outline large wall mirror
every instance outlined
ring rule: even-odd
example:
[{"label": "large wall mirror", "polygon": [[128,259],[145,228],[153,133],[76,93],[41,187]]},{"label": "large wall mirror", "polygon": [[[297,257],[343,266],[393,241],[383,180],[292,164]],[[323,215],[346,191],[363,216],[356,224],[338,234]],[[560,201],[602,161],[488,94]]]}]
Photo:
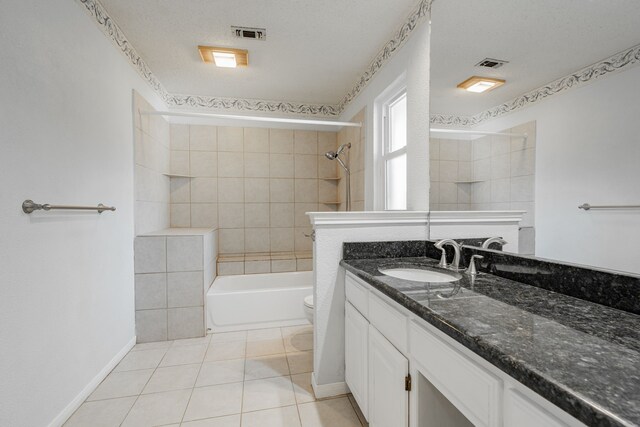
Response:
[{"label": "large wall mirror", "polygon": [[[526,210],[520,231],[519,253],[602,268],[640,273],[640,163],[640,2],[633,0],[597,1],[577,0],[492,0],[486,1],[449,0],[433,2],[431,21],[431,72],[430,207],[431,211],[488,210]],[[578,208],[585,203],[592,205],[593,209]]]}]

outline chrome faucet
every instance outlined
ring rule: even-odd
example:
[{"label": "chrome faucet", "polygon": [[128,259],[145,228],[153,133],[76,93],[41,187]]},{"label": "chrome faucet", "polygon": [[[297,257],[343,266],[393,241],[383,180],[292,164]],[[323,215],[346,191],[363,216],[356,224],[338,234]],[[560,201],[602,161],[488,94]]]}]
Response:
[{"label": "chrome faucet", "polygon": [[483,242],[482,247],[484,249],[488,249],[490,244],[495,243],[499,243],[500,245],[504,245],[508,243],[508,242],[500,237],[492,237]]},{"label": "chrome faucet", "polygon": [[[455,270],[459,270],[459,266],[461,249],[459,244],[455,240],[451,239],[442,239],[435,244],[435,247],[442,251],[441,261],[440,259],[439,267],[445,268],[449,268]],[[446,258],[446,252],[444,246],[448,244],[454,248],[454,258],[450,266],[447,265]]]}]

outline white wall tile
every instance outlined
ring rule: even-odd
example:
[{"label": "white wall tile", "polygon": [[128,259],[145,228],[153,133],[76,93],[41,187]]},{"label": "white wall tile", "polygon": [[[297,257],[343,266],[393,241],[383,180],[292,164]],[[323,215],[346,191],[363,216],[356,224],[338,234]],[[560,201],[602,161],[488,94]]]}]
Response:
[{"label": "white wall tile", "polygon": [[318,179],[296,179],[294,183],[294,201],[297,203],[313,203],[318,202]]},{"label": "white wall tile", "polygon": [[215,228],[218,226],[217,217],[217,203],[191,203],[191,227],[198,228]]},{"label": "white wall tile", "polygon": [[429,142],[429,146],[430,160],[439,160],[440,158],[440,143],[439,139],[431,138]]},{"label": "white wall tile", "polygon": [[288,260],[271,260],[271,270],[273,273],[284,272],[291,272],[296,271],[297,266],[296,265],[296,259],[292,259]]},{"label": "white wall tile", "polygon": [[214,152],[192,151],[190,154],[190,175],[197,177],[217,177],[218,171],[218,153]]},{"label": "white wall tile", "polygon": [[218,152],[240,152],[244,151],[243,140],[244,136],[244,132],[243,128],[237,127],[218,127]]},{"label": "white wall tile", "polygon": [[270,175],[269,160],[270,162],[269,153],[244,153],[244,173],[246,177],[259,177],[268,178]]},{"label": "white wall tile", "polygon": [[317,154],[310,155],[296,154],[294,157],[294,178],[318,178],[318,169]]},{"label": "white wall tile", "polygon": [[271,227],[278,227],[285,228],[294,227],[294,203],[270,203],[270,223]]},{"label": "white wall tile", "polygon": [[318,154],[324,156],[324,153],[331,151],[335,151],[337,147],[337,132],[327,132],[329,131],[324,132],[320,131],[322,132],[318,132]]},{"label": "white wall tile", "polygon": [[508,178],[510,175],[510,153],[505,153],[507,154],[502,154],[491,157],[491,179],[495,179]]},{"label": "white wall tile", "polygon": [[318,203],[295,203],[294,208],[294,225],[297,227],[311,227],[309,216],[305,214],[308,212],[318,212]]},{"label": "white wall tile", "polygon": [[244,152],[265,153],[269,153],[269,129],[263,128],[244,128]]},{"label": "white wall tile", "polygon": [[172,150],[170,153],[170,173],[180,175],[190,175],[190,170],[189,151],[180,151]]},{"label": "white wall tile", "polygon": [[439,173],[439,182],[447,182],[451,183],[457,181],[458,177],[458,162],[454,161],[440,160]]},{"label": "white wall tile", "polygon": [[293,130],[277,129],[269,129],[270,137],[270,152],[273,153],[292,154],[294,151],[294,134]]},{"label": "white wall tile", "polygon": [[173,204],[173,202],[170,206],[170,226],[173,228],[187,228],[191,226],[191,205],[188,203]]},{"label": "white wall tile", "polygon": [[135,273],[147,273],[166,272],[166,242],[165,237],[151,237],[139,236],[135,238],[134,246],[135,258]]},{"label": "white wall tile", "polygon": [[513,177],[517,176],[532,175],[535,173],[535,149],[527,149],[525,150],[515,151],[511,153],[511,176]]},{"label": "white wall tile", "polygon": [[166,273],[150,273],[148,274],[135,274],[135,306],[136,310],[158,309],[167,307],[167,301],[166,297],[167,293],[167,284]]},{"label": "white wall tile", "polygon": [[510,181],[509,177],[504,179],[497,179],[491,181],[491,203],[502,203],[510,201]]},{"label": "white wall tile", "polygon": [[245,195],[244,188],[244,179],[240,178],[218,178],[218,203],[243,203]]},{"label": "white wall tile", "polygon": [[458,187],[458,191],[457,202],[460,204],[470,204],[471,202],[471,184],[458,184],[457,187]]},{"label": "white wall tile", "polygon": [[252,228],[245,230],[245,253],[264,253],[270,251],[270,228]]},{"label": "white wall tile", "polygon": [[240,275],[244,274],[244,261],[239,262],[219,262],[217,266],[218,270],[217,274],[221,276],[232,275]]},{"label": "white wall tile", "polygon": [[173,272],[188,271],[203,270],[203,240],[201,236],[167,236],[167,272]]},{"label": "white wall tile", "polygon": [[177,339],[200,337],[205,335],[204,326],[204,311],[203,307],[192,307],[190,308],[174,308],[168,309],[168,339],[172,340]]},{"label": "white wall tile", "polygon": [[458,180],[461,181],[471,181],[473,178],[473,163],[468,161],[460,161],[458,164]]},{"label": "white wall tile", "polygon": [[220,229],[219,232],[220,249],[220,253],[225,254],[241,254],[245,252],[244,237],[245,229]]},{"label": "white wall tile", "polygon": [[190,151],[215,151],[218,149],[217,144],[217,127],[201,125],[190,126]]},{"label": "white wall tile", "polygon": [[483,180],[489,180],[491,177],[491,159],[492,158],[488,157],[483,159],[477,160],[473,162],[473,179],[478,181]]},{"label": "white wall tile", "polygon": [[213,203],[217,202],[217,178],[191,178],[191,203]]},{"label": "white wall tile", "polygon": [[244,182],[245,183],[244,188],[245,195],[243,200],[247,203],[256,203],[269,202],[270,198],[269,196],[270,190],[270,180],[267,178],[246,178]]},{"label": "white wall tile", "polygon": [[271,252],[290,252],[294,250],[294,228],[271,228],[270,232],[271,248]]},{"label": "white wall tile", "polygon": [[170,124],[170,146],[171,150],[189,150],[190,145],[189,138],[189,125],[179,124]]},{"label": "white wall tile", "polygon": [[273,178],[294,178],[294,156],[291,154],[270,154],[270,176]]},{"label": "white wall tile", "polygon": [[472,184],[472,204],[480,204],[485,203],[487,204],[491,202],[491,181],[486,181],[484,182],[480,182]]},{"label": "white wall tile", "polygon": [[534,191],[534,175],[528,175],[530,176],[514,177],[511,180],[511,202],[533,201],[535,200]]},{"label": "white wall tile", "polygon": [[430,177],[430,181],[433,182],[439,182],[440,180],[439,172],[440,170],[440,161],[436,160],[430,160],[430,171],[429,169]]},{"label": "white wall tile", "polygon": [[218,177],[244,177],[244,152],[218,152]]},{"label": "white wall tile", "polygon": [[491,138],[491,156],[494,157],[506,154],[510,152],[510,137],[506,136],[493,135],[489,138]]},{"label": "white wall tile", "polygon": [[457,184],[451,183],[439,182],[439,203],[457,203],[458,193],[458,188]]},{"label": "white wall tile", "polygon": [[245,261],[245,274],[252,274],[267,273],[271,272],[271,268],[270,261]]},{"label": "white wall tile", "polygon": [[472,141],[468,140],[459,140],[458,143],[458,160],[463,161],[473,161],[472,154]]},{"label": "white wall tile", "polygon": [[458,140],[450,140],[440,139],[440,155],[439,160],[458,160]]},{"label": "white wall tile", "polygon": [[472,141],[472,148],[473,160],[476,160],[488,158],[491,156],[491,140],[489,136],[486,136]]},{"label": "white wall tile", "polygon": [[245,228],[245,203],[222,203],[218,205],[218,223],[220,228]]},{"label": "white wall tile", "polygon": [[170,203],[189,203],[191,199],[190,192],[190,180],[187,178],[170,178]]},{"label": "white wall tile", "polygon": [[270,210],[269,203],[245,203],[245,228],[264,228],[270,226]]},{"label": "white wall tile", "polygon": [[203,278],[203,271],[195,272],[175,272],[167,274],[167,304],[169,308],[202,306],[204,303]]},{"label": "white wall tile", "polygon": [[318,155],[318,133],[315,131],[309,131],[295,130],[294,133],[294,153],[299,154],[311,154]]},{"label": "white wall tile", "polygon": [[167,340],[167,309],[157,309],[153,310],[141,310],[135,312],[136,337],[138,343],[154,342]]}]

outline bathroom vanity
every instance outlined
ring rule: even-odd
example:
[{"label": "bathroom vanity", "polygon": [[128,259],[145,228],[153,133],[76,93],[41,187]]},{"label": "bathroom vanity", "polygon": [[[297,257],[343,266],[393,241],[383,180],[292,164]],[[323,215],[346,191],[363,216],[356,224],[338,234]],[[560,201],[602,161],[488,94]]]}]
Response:
[{"label": "bathroom vanity", "polygon": [[[616,274],[463,246],[462,257],[465,266],[472,255],[483,255],[484,259],[477,263],[479,275],[455,274],[438,267],[439,252],[430,241],[381,243],[345,243],[342,264],[345,270],[345,373],[346,383],[371,426],[453,426],[624,426],[640,424],[640,344],[638,307],[639,277]],[[409,268],[433,274],[433,282],[407,280],[391,276],[388,269]]]}]

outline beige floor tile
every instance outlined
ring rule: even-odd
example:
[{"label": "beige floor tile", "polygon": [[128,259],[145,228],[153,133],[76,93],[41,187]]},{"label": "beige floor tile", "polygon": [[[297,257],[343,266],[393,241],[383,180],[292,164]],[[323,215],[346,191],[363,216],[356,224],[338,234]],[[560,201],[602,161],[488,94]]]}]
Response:
[{"label": "beige floor tile", "polygon": [[245,363],[244,359],[233,359],[231,360],[227,360],[203,363],[196,382],[196,387],[208,386],[215,385],[238,382],[242,382],[244,378],[244,371]]},{"label": "beige floor tile", "polygon": [[368,426],[368,423],[355,399],[352,394],[348,394],[348,398],[358,417],[358,418],[363,426]]},{"label": "beige floor tile", "polygon": [[254,341],[247,341],[246,357],[250,357],[263,356],[267,355],[280,354],[285,352],[282,338],[278,338],[276,339],[270,339]]},{"label": "beige floor tile", "polygon": [[204,337],[181,339],[174,340],[173,343],[172,347],[186,346],[191,345],[198,345],[203,344],[208,345],[212,336],[208,335]]},{"label": "beige floor tile", "polygon": [[280,376],[285,376],[289,375],[288,363],[285,354],[281,354],[279,355],[272,355],[246,359],[245,368],[245,381],[261,379]]},{"label": "beige floor tile", "polygon": [[200,344],[198,345],[194,345],[173,347],[168,350],[160,365],[161,367],[170,366],[191,364],[200,363],[203,361],[208,345]]},{"label": "beige floor tile", "polygon": [[286,353],[293,352],[307,351],[313,349],[313,333],[295,333],[284,338],[284,344]]},{"label": "beige floor tile", "polygon": [[241,415],[237,414],[237,415],[226,416],[194,421],[185,422],[180,425],[183,427],[240,427]]},{"label": "beige floor tile", "polygon": [[222,416],[236,414],[241,412],[243,386],[242,382],[229,384],[211,386],[194,389],[186,412],[184,417],[184,421],[188,421]]},{"label": "beige floor tile", "polygon": [[116,427],[120,425],[136,400],[136,397],[122,398],[83,403],[64,425],[64,427]]},{"label": "beige floor tile", "polygon": [[285,406],[295,404],[295,397],[290,377],[276,377],[272,378],[252,381],[245,381],[244,386],[243,405],[242,407],[243,411],[248,412]]},{"label": "beige floor tile", "polygon": [[347,397],[318,401],[310,403],[302,404],[298,406],[300,416],[302,423],[302,427],[361,427],[361,424],[352,406]]},{"label": "beige floor tile", "polygon": [[125,371],[147,369],[152,369],[157,367],[167,351],[166,349],[155,349],[151,350],[132,351],[128,353],[116,367],[113,371]]},{"label": "beige floor tile", "polygon": [[250,330],[247,333],[247,341],[258,341],[274,339],[282,339],[282,334],[280,328],[270,328],[266,329]]},{"label": "beige floor tile", "polygon": [[313,370],[313,351],[302,351],[304,352],[287,353],[287,357],[290,371],[292,375],[301,373],[312,372]]},{"label": "beige floor tile", "polygon": [[153,373],[153,369],[141,370],[117,372],[113,372],[107,376],[104,380],[89,397],[87,401],[107,399],[120,397],[135,396],[139,395]]},{"label": "beige floor tile", "polygon": [[288,406],[286,407],[276,408],[247,413],[243,413],[242,418],[242,427],[300,427],[300,421],[297,408],[296,406]]},{"label": "beige floor tile", "polygon": [[158,349],[168,349],[173,343],[173,341],[162,341],[158,342],[153,342],[136,344],[132,349],[131,351],[147,350]]},{"label": "beige floor tile", "polygon": [[173,391],[139,396],[136,402],[122,424],[123,427],[140,426],[151,426],[168,424],[180,422],[189,401],[191,390],[181,390],[177,391]]},{"label": "beige floor tile", "polygon": [[292,375],[291,377],[294,389],[296,400],[298,404],[312,402],[316,400],[311,383],[311,373],[304,373],[300,374]]},{"label": "beige floor tile", "polygon": [[246,343],[243,339],[242,341],[216,342],[211,342],[205,356],[205,361],[216,361],[233,359],[244,358],[246,349]]},{"label": "beige floor tile", "polygon": [[193,388],[200,369],[200,364],[193,364],[189,365],[183,365],[157,368],[150,380],[144,389],[144,394]]},{"label": "beige floor tile", "polygon": [[210,342],[213,343],[225,342],[234,341],[241,341],[247,339],[247,331],[236,331],[238,332],[233,332],[215,333],[210,335],[211,337]]},{"label": "beige floor tile", "polygon": [[306,324],[306,325],[291,326],[287,327],[282,327],[281,329],[282,335],[285,339],[288,336],[296,334],[300,334],[313,333],[313,325]]}]

